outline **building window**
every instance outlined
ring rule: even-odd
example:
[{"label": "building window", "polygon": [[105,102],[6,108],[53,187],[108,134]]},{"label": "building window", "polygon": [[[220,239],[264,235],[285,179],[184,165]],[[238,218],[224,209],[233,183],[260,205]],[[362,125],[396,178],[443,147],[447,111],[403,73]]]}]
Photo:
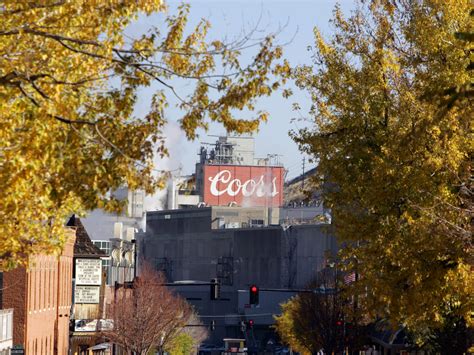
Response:
[{"label": "building window", "polygon": [[[112,255],[111,254],[111,245],[110,241],[103,241],[97,240],[92,243],[96,246],[108,256]],[[110,259],[102,259],[102,267],[107,273],[107,283],[109,283],[110,274],[109,269],[111,263]]]},{"label": "building window", "polygon": [[104,251],[106,255],[110,255],[111,248],[110,243],[110,241],[93,241],[93,244],[98,247],[101,251]]},{"label": "building window", "polygon": [[57,279],[56,272],[57,272],[56,268],[53,267],[52,271],[52,275],[54,287],[53,286],[54,292],[52,292],[52,306],[55,307],[56,307],[57,303],[56,302],[56,292],[57,294],[56,277]]},{"label": "building window", "polygon": [[28,304],[28,311],[32,311],[34,306],[33,303],[31,292],[32,288],[32,274],[31,270],[28,270],[27,273],[28,286],[27,293],[29,299],[27,300]]},{"label": "building window", "polygon": [[53,282],[53,274],[52,276],[53,270],[53,263],[54,262],[50,261],[48,271],[49,284],[48,303],[48,307],[53,307],[52,300],[52,295],[54,291]]},{"label": "building window", "polygon": [[33,310],[36,310],[37,308],[37,295],[38,289],[36,283],[36,268],[35,268],[30,271],[31,277],[31,283],[29,292],[32,294],[33,301],[32,302],[33,306]]},{"label": "building window", "polygon": [[250,222],[250,226],[253,227],[263,227],[264,225],[264,220],[260,219],[251,219]]},{"label": "building window", "polygon": [[45,273],[46,278],[46,282],[47,286],[45,291],[46,293],[45,306],[46,308],[50,308],[50,301],[51,287],[50,268],[50,262],[48,259],[48,261],[46,264]]},{"label": "building window", "polygon": [[[43,261],[40,268],[41,282],[43,287],[40,288],[42,289],[41,296],[41,300],[40,307],[41,309],[45,309],[46,307],[46,298],[45,300],[46,292],[46,287],[43,286],[46,285],[46,277],[45,268],[45,264]],[[43,349],[43,344],[41,344],[41,348]]]}]

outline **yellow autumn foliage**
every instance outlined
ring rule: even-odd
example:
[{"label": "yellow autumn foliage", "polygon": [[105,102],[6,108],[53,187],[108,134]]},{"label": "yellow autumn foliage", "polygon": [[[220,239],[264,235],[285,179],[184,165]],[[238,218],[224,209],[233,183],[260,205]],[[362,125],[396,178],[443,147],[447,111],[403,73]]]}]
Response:
[{"label": "yellow autumn foliage", "polygon": [[469,15],[471,5],[469,0],[375,1],[360,2],[356,10],[346,19],[337,7],[333,22],[337,33],[326,41],[316,29],[315,65],[296,68],[294,75],[297,85],[311,94],[313,104],[311,112],[312,126],[294,133],[294,139],[319,163],[314,183],[324,190],[324,203],[331,209],[338,236],[348,246],[341,252],[342,264],[360,274],[360,279],[352,289],[359,297],[361,306],[374,318],[381,317],[389,319],[394,327],[403,324],[413,330],[442,324],[445,315],[459,315],[471,323],[474,301],[472,214],[473,105],[469,98],[450,100],[450,89],[462,87],[473,80],[472,71],[467,70],[471,43],[456,39],[455,32],[472,32],[472,19]]},{"label": "yellow autumn foliage", "polygon": [[[143,36],[135,39],[124,36],[124,29],[139,16],[166,11],[164,4],[159,0],[92,1],[52,1],[2,0],[0,4],[0,187],[0,259],[2,268],[11,267],[26,260],[29,254],[37,252],[58,252],[64,240],[63,226],[68,215],[99,207],[118,211],[122,206],[106,193],[122,185],[149,192],[163,186],[163,174],[155,178],[153,172],[161,168],[153,165],[153,155],[167,155],[162,128],[165,124],[164,109],[171,103],[177,102],[183,113],[179,123],[189,139],[195,138],[197,129],[206,128],[209,120],[220,122],[226,130],[241,133],[253,131],[266,116],[263,112],[247,119],[236,118],[235,111],[252,108],[257,97],[270,95],[279,86],[288,70],[288,63],[279,60],[282,50],[272,43],[273,37],[250,43],[248,38],[231,43],[207,40],[206,34],[210,24],[203,19],[190,35],[186,27],[190,6],[181,5],[176,14],[168,14],[164,23],[151,29]],[[135,118],[134,109],[138,93],[155,82],[163,89],[155,92],[147,115]],[[257,48],[255,59],[246,65],[239,62],[239,51],[251,44]],[[190,94],[181,93],[172,85],[173,79],[186,81]]]},{"label": "yellow autumn foliage", "polygon": [[283,344],[289,345],[293,351],[300,353],[302,355],[311,355],[311,351],[306,348],[299,340],[299,336],[295,331],[295,327],[294,320],[298,310],[297,296],[296,296],[281,304],[281,314],[277,316],[274,316],[275,322],[274,328],[280,337]]}]

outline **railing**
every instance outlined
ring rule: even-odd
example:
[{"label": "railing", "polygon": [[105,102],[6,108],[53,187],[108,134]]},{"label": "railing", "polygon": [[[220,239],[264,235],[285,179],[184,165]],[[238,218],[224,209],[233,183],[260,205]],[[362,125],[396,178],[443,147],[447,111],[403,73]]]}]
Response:
[{"label": "railing", "polygon": [[5,309],[0,311],[0,351],[8,349],[12,347],[13,329],[13,309]]},{"label": "railing", "polygon": [[194,189],[178,189],[178,192],[180,195],[191,196],[199,195],[199,191],[198,191]]}]

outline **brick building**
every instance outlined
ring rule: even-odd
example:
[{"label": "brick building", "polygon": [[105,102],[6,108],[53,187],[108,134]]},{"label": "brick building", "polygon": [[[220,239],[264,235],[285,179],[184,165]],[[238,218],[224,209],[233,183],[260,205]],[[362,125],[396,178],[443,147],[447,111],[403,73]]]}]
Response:
[{"label": "brick building", "polygon": [[73,250],[75,238],[75,229],[68,227],[68,238],[61,255],[35,255],[29,258],[29,267],[21,267],[3,273],[3,282],[2,303],[4,308],[14,308],[13,333],[13,344],[15,348],[23,348],[25,354],[61,355],[68,353],[69,341],[69,318],[72,295],[72,280]]}]

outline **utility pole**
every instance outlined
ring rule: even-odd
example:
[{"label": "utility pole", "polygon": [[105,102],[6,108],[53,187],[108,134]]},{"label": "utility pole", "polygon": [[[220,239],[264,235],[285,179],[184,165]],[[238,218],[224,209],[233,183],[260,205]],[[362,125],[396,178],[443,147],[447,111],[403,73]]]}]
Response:
[{"label": "utility pole", "polygon": [[304,173],[305,175],[305,157],[303,157],[302,164],[302,190],[304,190],[305,177]]}]

